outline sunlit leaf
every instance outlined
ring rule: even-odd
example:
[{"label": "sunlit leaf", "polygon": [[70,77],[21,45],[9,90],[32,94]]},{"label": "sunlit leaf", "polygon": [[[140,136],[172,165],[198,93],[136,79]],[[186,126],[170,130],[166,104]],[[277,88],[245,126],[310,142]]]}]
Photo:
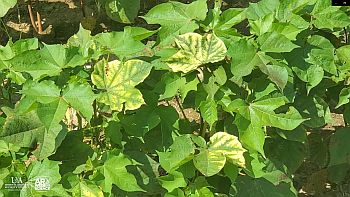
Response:
[{"label": "sunlit leaf", "polygon": [[183,35],[178,36],[175,41],[177,46],[180,50],[175,54],[166,60],[167,65],[175,72],[181,71],[185,73],[192,71],[205,64],[217,62],[223,60],[225,57],[227,50],[222,40],[221,40],[213,34],[209,34],[202,36],[196,33],[188,33]]},{"label": "sunlit leaf", "polygon": [[105,60],[100,60],[95,66],[95,68],[91,76],[92,82],[100,89],[104,91],[99,94],[98,101],[105,104],[109,105],[112,110],[122,111],[123,107],[127,110],[133,110],[139,108],[144,102],[141,92],[134,87],[143,81],[149,74],[152,68],[152,67],[149,63],[139,60],[129,60],[123,63],[117,60],[109,62]]}]

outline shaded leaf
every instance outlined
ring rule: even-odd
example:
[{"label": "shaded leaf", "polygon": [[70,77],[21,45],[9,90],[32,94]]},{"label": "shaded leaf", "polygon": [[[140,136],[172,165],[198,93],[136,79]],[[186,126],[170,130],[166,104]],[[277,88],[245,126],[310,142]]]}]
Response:
[{"label": "shaded leaf", "polygon": [[182,173],[175,171],[165,176],[159,177],[160,184],[161,184],[163,188],[167,189],[168,192],[172,192],[173,191],[177,188],[186,187],[187,185],[187,184],[182,174]]},{"label": "shaded leaf", "polygon": [[106,12],[108,16],[114,20],[115,20],[122,23],[133,23],[135,18],[137,17],[138,12],[140,8],[140,0],[108,0],[105,5]]},{"label": "shaded leaf", "polygon": [[349,149],[343,147],[347,147],[349,143],[350,135],[349,128],[339,128],[341,129],[337,129],[334,135],[332,135],[329,146],[330,157],[329,166],[332,166],[342,164],[346,164],[344,163],[350,164],[350,153]]}]

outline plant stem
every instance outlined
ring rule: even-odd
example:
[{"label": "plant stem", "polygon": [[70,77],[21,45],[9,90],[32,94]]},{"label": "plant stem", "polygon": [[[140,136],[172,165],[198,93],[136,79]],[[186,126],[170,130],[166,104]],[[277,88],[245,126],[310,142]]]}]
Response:
[{"label": "plant stem", "polygon": [[[21,24],[21,17],[18,3],[16,6],[17,10],[17,16],[19,24]],[[22,39],[22,33],[24,32],[20,31],[19,39]]]},{"label": "plant stem", "polygon": [[93,110],[94,112],[93,117],[95,121],[97,118],[97,103],[95,99],[93,102]]},{"label": "plant stem", "polygon": [[38,12],[36,12],[37,16],[38,31],[38,34],[43,34],[42,24],[41,19],[40,13]]},{"label": "plant stem", "polygon": [[77,112],[76,114],[78,123],[78,129],[82,129],[83,128],[82,123],[82,119],[81,115]]},{"label": "plant stem", "polygon": [[2,24],[4,27],[4,29],[3,29],[10,40],[10,38],[11,38],[9,34],[5,24],[1,18],[0,19],[0,20]]},{"label": "plant stem", "polygon": [[32,7],[31,0],[29,0],[28,3],[27,7],[28,9],[30,20],[33,27],[36,33],[37,32],[38,32],[37,26],[36,26],[34,17],[32,11]]},{"label": "plant stem", "polygon": [[345,41],[347,45],[348,43],[348,36],[346,28],[344,26],[343,30],[344,28],[345,37]]},{"label": "plant stem", "polygon": [[81,9],[84,19],[86,16],[85,8],[85,4],[84,0],[80,0]]},{"label": "plant stem", "polygon": [[187,121],[189,121],[189,120],[186,115],[182,106],[181,102],[179,100],[178,96],[175,96],[175,99],[179,107],[182,114]]}]

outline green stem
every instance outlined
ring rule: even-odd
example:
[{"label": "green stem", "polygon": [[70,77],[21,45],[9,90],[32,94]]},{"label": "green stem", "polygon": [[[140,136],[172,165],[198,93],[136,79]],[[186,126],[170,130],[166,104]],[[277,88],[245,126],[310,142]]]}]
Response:
[{"label": "green stem", "polygon": [[345,41],[347,45],[348,43],[348,36],[346,28],[344,26],[343,30],[344,28],[344,35],[345,33],[344,37],[345,35]]},{"label": "green stem", "polygon": [[83,128],[82,123],[82,117],[79,113],[75,113],[77,114],[78,126],[78,128],[79,130]]},{"label": "green stem", "polygon": [[181,112],[185,119],[189,122],[189,120],[186,115],[184,111],[183,107],[180,101],[179,100],[178,96],[175,96],[175,99],[179,107]]},{"label": "green stem", "polygon": [[0,20],[4,28],[0,28],[4,30],[9,39],[11,38],[9,33],[8,32],[7,28],[5,24],[1,18],[0,19]]}]

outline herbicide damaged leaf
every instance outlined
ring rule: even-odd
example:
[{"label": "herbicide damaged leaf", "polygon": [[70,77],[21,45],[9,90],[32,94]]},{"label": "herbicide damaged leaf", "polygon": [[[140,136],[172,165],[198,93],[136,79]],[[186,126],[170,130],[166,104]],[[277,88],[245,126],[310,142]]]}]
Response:
[{"label": "herbicide damaged leaf", "polygon": [[210,63],[214,63],[222,60],[225,58],[227,50],[224,42],[213,34],[208,34],[203,36],[199,34],[195,33],[188,33],[179,36],[175,38],[175,42],[177,46],[180,50],[166,60],[167,65],[171,68],[173,72],[178,72],[180,71],[186,73],[190,72],[205,64]]},{"label": "herbicide damaged leaf", "polygon": [[131,110],[138,109],[144,102],[141,92],[134,87],[142,82],[149,74],[152,68],[152,65],[144,61],[134,59],[136,60],[129,60],[123,63],[117,60],[109,62],[102,60],[97,63],[93,72],[91,76],[92,81],[99,89],[104,90],[99,94],[98,101],[110,106],[111,109],[119,111],[123,110],[123,106],[125,106],[125,110]]},{"label": "herbicide damaged leaf", "polygon": [[218,173],[224,166],[227,161],[232,163],[241,167],[245,167],[245,160],[243,154],[246,150],[242,146],[237,137],[224,132],[216,132],[210,139],[208,144],[208,148],[201,149],[200,153],[196,155],[193,160],[195,166],[200,172],[206,176],[212,176]]}]

